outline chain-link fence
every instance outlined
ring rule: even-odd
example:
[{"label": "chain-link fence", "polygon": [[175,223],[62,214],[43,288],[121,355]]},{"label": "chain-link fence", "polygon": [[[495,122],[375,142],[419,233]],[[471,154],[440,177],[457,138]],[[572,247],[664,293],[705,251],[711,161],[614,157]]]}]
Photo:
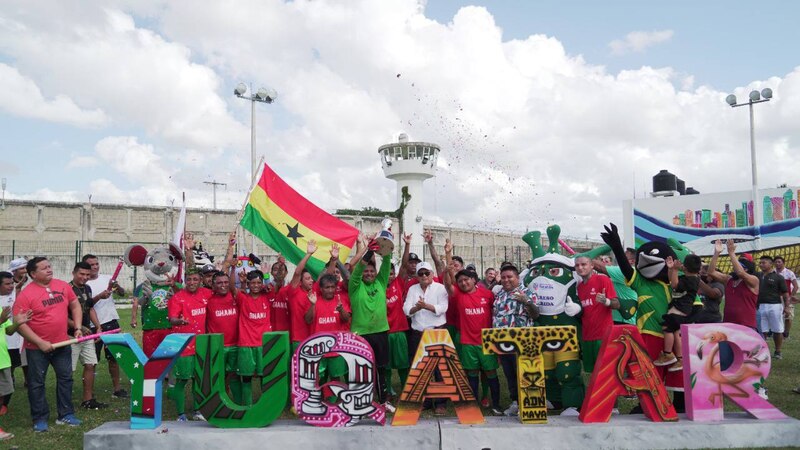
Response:
[{"label": "chain-link fence", "polygon": [[[50,262],[54,272],[54,277],[67,281],[71,280],[71,274],[75,264],[83,255],[90,254],[97,256],[100,266],[101,273],[112,274],[125,250],[132,243],[116,241],[37,241],[15,240],[0,240],[0,269],[7,269],[11,260],[15,258],[22,257],[29,259],[35,256],[46,256]],[[118,282],[127,292],[131,292],[131,288],[142,281],[142,272],[135,267],[124,265],[118,277]],[[149,249],[161,243],[140,243]]]}]

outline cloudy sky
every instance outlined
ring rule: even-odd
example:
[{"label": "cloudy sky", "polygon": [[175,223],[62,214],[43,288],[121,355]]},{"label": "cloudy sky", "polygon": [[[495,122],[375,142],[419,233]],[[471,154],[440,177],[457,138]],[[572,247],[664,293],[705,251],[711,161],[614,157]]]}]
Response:
[{"label": "cloudy sky", "polygon": [[790,2],[764,1],[755,10],[750,2],[724,1],[633,2],[543,1],[472,2],[451,0],[276,1],[158,1],[36,2],[11,0],[0,3],[0,176],[7,179],[6,198],[108,202],[166,205],[186,192],[188,206],[211,207],[211,189],[204,181],[228,183],[217,191],[219,207],[238,208],[244,199],[250,172],[250,104],[232,95],[239,81],[274,88],[279,94],[275,104],[256,104],[257,152],[296,189],[323,208],[396,208],[395,184],[383,177],[376,149],[406,131],[413,140],[436,142],[442,147],[437,178],[426,182],[425,211],[430,220],[485,229],[540,229],[559,222],[567,235],[596,236],[603,222],[621,222],[623,200],[644,194],[658,169],[668,169],[703,193],[746,189],[750,186],[748,118],[746,108],[731,109],[723,100],[730,92],[745,100],[750,89],[773,88],[775,100],[755,107],[760,185],[800,184],[800,60],[795,49],[800,33],[795,23],[800,7]]}]

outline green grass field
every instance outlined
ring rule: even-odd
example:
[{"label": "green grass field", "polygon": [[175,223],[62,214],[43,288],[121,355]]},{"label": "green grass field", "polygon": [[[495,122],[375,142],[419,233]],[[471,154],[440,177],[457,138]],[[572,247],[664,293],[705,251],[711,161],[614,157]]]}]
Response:
[{"label": "green grass field", "polygon": [[[80,377],[76,375],[73,390],[73,401],[76,407],[76,414],[84,423],[78,427],[72,427],[55,425],[55,397],[54,377],[52,369],[48,372],[47,387],[47,395],[51,410],[50,432],[38,434],[33,433],[27,396],[23,384],[21,371],[17,369],[16,391],[12,399],[8,414],[0,418],[0,427],[16,435],[13,439],[0,443],[0,449],[54,449],[61,450],[82,448],[83,434],[107,421],[129,421],[129,400],[115,399],[111,397],[112,387],[104,359],[99,365],[95,388],[95,396],[100,401],[111,405],[108,409],[97,411],[87,411],[79,408],[82,387]],[[772,371],[767,382],[771,402],[786,414],[800,419],[800,395],[792,393],[792,389],[800,384],[800,333],[796,339],[791,339],[784,344],[784,360],[773,361]],[[132,332],[139,341],[141,336],[140,329],[131,330],[129,326],[130,310],[120,310],[124,332]],[[171,401],[164,400],[164,420],[175,420],[175,409]],[[620,399],[619,404],[622,413],[628,412],[636,402],[632,400]],[[500,375],[502,399],[501,404],[505,407],[509,402],[503,376]],[[432,413],[424,412],[420,420],[427,420],[433,417]],[[727,402],[726,410],[737,411],[736,407]],[[287,418],[292,417],[287,411],[283,416]],[[187,407],[192,404],[187,397]],[[395,384],[395,388],[399,393],[400,387]],[[451,408],[449,414],[455,416],[454,412]],[[82,373],[80,367],[77,373]]]}]

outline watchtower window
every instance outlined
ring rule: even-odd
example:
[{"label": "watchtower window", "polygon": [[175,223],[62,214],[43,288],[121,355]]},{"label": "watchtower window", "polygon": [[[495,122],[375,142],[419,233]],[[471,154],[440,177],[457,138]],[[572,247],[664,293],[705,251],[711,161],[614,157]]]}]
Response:
[{"label": "watchtower window", "polygon": [[394,146],[396,147],[393,147],[394,153],[394,159],[397,160],[404,159],[403,156],[403,151],[402,147],[398,146]]}]

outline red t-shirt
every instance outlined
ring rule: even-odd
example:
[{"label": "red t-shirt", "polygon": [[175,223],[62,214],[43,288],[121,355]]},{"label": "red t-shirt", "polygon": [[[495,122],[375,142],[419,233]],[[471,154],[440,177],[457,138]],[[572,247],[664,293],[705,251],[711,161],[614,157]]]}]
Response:
[{"label": "red t-shirt", "polygon": [[351,313],[351,309],[349,297],[339,294],[335,294],[334,298],[330,300],[326,300],[319,296],[315,306],[315,314],[312,322],[310,326],[310,334],[321,332],[350,331],[350,322],[342,322],[339,311],[335,308],[340,300],[346,312]]},{"label": "red t-shirt", "polygon": [[230,292],[221,298],[215,294],[210,297],[207,306],[207,333],[211,334],[216,333],[222,333],[224,337],[224,347],[236,346],[238,342],[238,307],[237,303]]},{"label": "red t-shirt", "polygon": [[[737,280],[730,279],[726,284],[725,289],[725,293],[724,322],[734,323],[756,329],[756,313],[758,305],[758,294],[754,294],[748,287],[744,280]],[[733,285],[736,281],[740,282],[735,286]]]},{"label": "red t-shirt", "polygon": [[289,285],[288,295],[289,301],[288,301],[290,317],[290,338],[292,342],[303,342],[309,335],[309,327],[305,320],[305,314],[309,309],[311,304],[308,298],[308,292],[300,287],[294,288]]},{"label": "red t-shirt", "polygon": [[596,302],[596,295],[605,291],[605,296],[609,299],[618,298],[612,281],[608,276],[601,274],[594,274],[585,282],[579,282],[577,286],[577,294],[581,302],[582,312],[582,340],[587,341],[602,340],[613,325],[613,318],[611,308]]},{"label": "red t-shirt", "polygon": [[[170,319],[175,318],[182,318],[190,323],[184,325],[173,325],[171,328],[172,333],[182,333],[205,334],[206,330],[206,312],[208,300],[212,293],[210,290],[202,288],[193,293],[189,293],[185,288],[179,291],[169,298],[168,303],[168,316]],[[196,354],[196,346],[193,338],[191,342],[182,352],[181,356],[191,356]]]},{"label": "red t-shirt", "polygon": [[290,318],[288,298],[290,286],[282,286],[279,290],[271,292],[267,294],[270,302],[270,315],[273,331],[290,331]]},{"label": "red t-shirt", "polygon": [[[26,325],[43,340],[52,343],[56,343],[70,339],[67,333],[67,319],[69,311],[69,304],[78,301],[75,293],[69,284],[60,280],[52,279],[47,288],[33,282],[29,283],[16,297],[13,307],[13,314],[19,314],[30,310],[34,311],[32,318]],[[23,348],[30,349],[39,349],[36,345],[26,340]]]},{"label": "red t-shirt", "polygon": [[405,297],[405,292],[403,288],[404,284],[403,280],[396,278],[388,285],[386,294],[387,302],[387,313],[390,330],[390,333],[405,331],[409,329],[408,320],[403,310],[403,305]]},{"label": "red t-shirt", "polygon": [[243,347],[260,347],[262,344],[262,337],[264,333],[272,331],[270,312],[270,300],[266,293],[262,293],[255,298],[250,295],[243,292],[239,292],[237,298],[237,303],[239,307],[239,331],[238,346]]},{"label": "red t-shirt", "polygon": [[461,343],[467,345],[482,345],[482,328],[492,328],[492,311],[494,299],[494,294],[487,289],[481,286],[476,286],[476,290],[471,293],[464,293],[457,287],[454,288],[454,295],[450,305],[458,305],[458,315],[461,334]]}]

